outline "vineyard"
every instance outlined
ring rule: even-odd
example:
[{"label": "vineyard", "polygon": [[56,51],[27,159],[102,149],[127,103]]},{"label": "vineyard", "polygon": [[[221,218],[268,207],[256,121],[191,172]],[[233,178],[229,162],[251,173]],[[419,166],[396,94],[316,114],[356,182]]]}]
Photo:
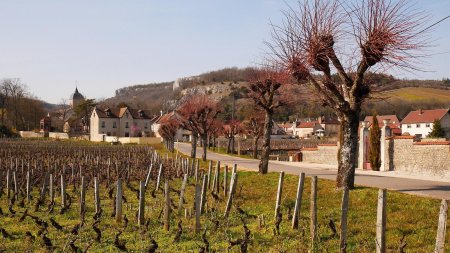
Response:
[{"label": "vineyard", "polygon": [[[341,192],[335,191],[334,182],[320,179],[272,173],[261,175],[223,166],[218,162],[202,162],[167,152],[160,146],[116,146],[79,142],[0,140],[0,252],[241,252],[309,252],[336,252],[339,248],[339,228]],[[388,212],[386,242],[388,252],[430,252],[434,249],[440,201],[393,192],[388,192],[387,213]],[[359,187],[350,192],[350,199],[347,252],[375,252],[377,189]],[[299,178],[302,183],[302,195],[298,196]]]}]

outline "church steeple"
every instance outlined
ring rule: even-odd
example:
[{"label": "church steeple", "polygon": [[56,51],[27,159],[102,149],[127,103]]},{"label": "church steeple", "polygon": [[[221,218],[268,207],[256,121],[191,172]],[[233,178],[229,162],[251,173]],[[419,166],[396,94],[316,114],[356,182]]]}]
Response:
[{"label": "church steeple", "polygon": [[84,96],[78,91],[77,84],[76,87],[75,91],[70,98],[70,103],[72,108],[74,108],[81,102],[85,100]]}]

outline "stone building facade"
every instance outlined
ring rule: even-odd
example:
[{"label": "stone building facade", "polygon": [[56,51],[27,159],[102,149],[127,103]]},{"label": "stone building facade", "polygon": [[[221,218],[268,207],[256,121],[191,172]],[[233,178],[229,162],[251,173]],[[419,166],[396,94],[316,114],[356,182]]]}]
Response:
[{"label": "stone building facade", "polygon": [[90,135],[91,141],[104,141],[106,136],[127,137],[143,137],[152,135],[151,127],[156,117],[152,116],[150,112],[146,110],[142,110],[125,107],[121,108],[108,108],[102,109],[96,106],[91,113],[90,122]]}]

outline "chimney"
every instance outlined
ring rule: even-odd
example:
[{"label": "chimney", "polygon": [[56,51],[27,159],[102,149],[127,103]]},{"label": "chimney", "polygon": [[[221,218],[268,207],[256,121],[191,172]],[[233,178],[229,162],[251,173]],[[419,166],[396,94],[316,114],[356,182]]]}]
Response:
[{"label": "chimney", "polygon": [[422,109],[419,109],[418,112],[419,115],[422,115],[423,113]]}]

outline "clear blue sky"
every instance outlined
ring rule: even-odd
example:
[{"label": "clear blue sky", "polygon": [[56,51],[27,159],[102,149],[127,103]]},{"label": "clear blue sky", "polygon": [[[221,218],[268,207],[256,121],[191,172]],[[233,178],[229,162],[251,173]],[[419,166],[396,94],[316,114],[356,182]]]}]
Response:
[{"label": "clear blue sky", "polygon": [[[179,77],[195,75],[208,71],[233,66],[242,67],[253,65],[261,56],[265,49],[263,42],[269,39],[269,20],[277,24],[281,19],[280,9],[286,9],[285,1],[269,0],[176,0],[144,1],[106,0],[102,1],[86,0],[81,1],[37,0],[0,1],[0,78],[19,77],[28,86],[31,93],[48,102],[57,103],[63,98],[68,98],[73,91],[77,79],[80,92],[90,98],[112,97],[115,90],[128,85],[174,80]],[[450,19],[433,31],[433,39],[436,47],[432,48],[432,53],[440,53],[428,59],[425,68],[434,72],[411,74],[398,73],[404,77],[427,79],[439,79],[450,76],[449,68],[450,54]],[[450,0],[421,0],[418,6],[431,11],[434,21],[450,14]],[[286,0],[287,3],[293,4],[297,1]]]}]

